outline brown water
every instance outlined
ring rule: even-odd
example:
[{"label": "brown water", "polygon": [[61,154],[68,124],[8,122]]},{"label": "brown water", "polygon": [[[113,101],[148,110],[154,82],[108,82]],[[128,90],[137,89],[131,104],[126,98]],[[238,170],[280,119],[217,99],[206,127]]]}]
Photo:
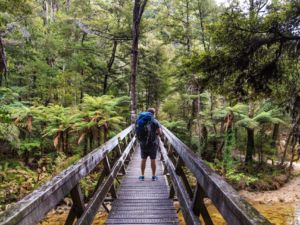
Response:
[{"label": "brown water", "polygon": [[[260,212],[268,219],[273,223],[277,225],[300,225],[300,202],[299,204],[291,203],[273,203],[271,204],[254,204],[253,206]],[[214,224],[221,225],[225,225],[227,224],[214,206],[210,205],[208,209],[213,220]]]},{"label": "brown water", "polygon": [[[277,225],[300,225],[300,203],[274,203],[272,204],[254,204],[254,207],[258,210],[267,218],[273,223]],[[67,217],[67,213],[57,214],[59,213],[50,213],[40,225],[63,225]],[[227,224],[217,210],[213,205],[208,205],[208,209],[213,221],[217,225],[225,225]],[[92,225],[103,225],[107,217],[107,213],[98,213]],[[179,213],[180,224],[183,225],[185,224],[183,220],[182,213]]]},{"label": "brown water", "polygon": [[[59,213],[50,212],[47,216],[39,225],[64,225],[67,217],[68,216],[68,212],[63,213],[59,214]],[[107,218],[107,213],[104,213],[100,212],[102,213],[97,213],[97,214],[94,220],[93,225],[103,225],[105,222]]]}]

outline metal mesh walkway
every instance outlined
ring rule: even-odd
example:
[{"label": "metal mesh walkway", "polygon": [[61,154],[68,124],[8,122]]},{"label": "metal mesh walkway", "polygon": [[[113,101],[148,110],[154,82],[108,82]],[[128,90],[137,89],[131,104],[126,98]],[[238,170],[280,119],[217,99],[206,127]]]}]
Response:
[{"label": "metal mesh walkway", "polygon": [[140,174],[140,151],[138,147],[134,153],[131,161],[128,166],[126,175],[123,177],[122,182],[118,191],[118,199],[113,202],[112,209],[107,220],[106,224],[158,224],[162,225],[179,224],[177,215],[172,201],[169,197],[169,189],[166,178],[163,174],[163,167],[161,162],[157,159],[157,174],[160,180],[156,181],[152,181],[151,178],[152,175],[150,165],[150,159],[147,160],[145,175],[145,181],[139,181],[138,177]]}]

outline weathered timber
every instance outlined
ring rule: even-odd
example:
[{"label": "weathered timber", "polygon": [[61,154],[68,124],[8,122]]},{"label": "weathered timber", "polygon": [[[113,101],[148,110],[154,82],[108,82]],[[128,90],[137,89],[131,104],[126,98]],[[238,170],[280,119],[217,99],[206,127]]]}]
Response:
[{"label": "weathered timber", "polygon": [[110,174],[103,183],[99,186],[97,190],[87,205],[83,214],[78,220],[75,225],[91,225],[97,212],[100,206],[103,202],[106,195],[113,185],[114,178],[118,175],[117,174],[120,170],[133,146],[134,143],[136,139],[135,140],[135,136],[128,145],[125,150],[121,156],[110,171]]},{"label": "weathered timber", "polygon": [[212,219],[211,218],[205,205],[204,200],[205,195],[204,191],[200,185],[198,184],[197,184],[193,198],[193,210],[195,214],[197,217],[201,214],[203,219],[205,223],[205,225],[213,225]]},{"label": "weathered timber", "polygon": [[[151,171],[148,164],[145,174],[145,181],[138,181],[140,164],[139,147],[133,134],[133,126],[131,126],[86,156],[41,187],[23,199],[1,216],[0,225],[29,224],[35,224],[42,219],[47,212],[54,207],[69,193],[74,201],[65,224],[73,224],[77,217],[77,224],[91,224],[98,209],[106,201],[113,201],[113,206],[106,224],[178,224],[178,219],[172,200],[175,194],[179,201],[186,223],[190,225],[196,224],[200,225],[199,214],[203,217],[206,225],[213,225],[212,221],[204,203],[204,198],[209,197],[228,223],[236,225],[270,225],[271,223],[249,204],[229,185],[200,159],[192,151],[167,129],[163,126],[163,138],[164,142],[160,141],[161,154],[165,167],[158,163],[157,168],[158,181],[151,181]],[[80,180],[93,171],[100,162],[103,162],[104,169],[100,175],[95,191],[87,205],[85,206],[79,184]],[[193,192],[182,166],[185,166],[197,180],[197,186]],[[118,175],[124,175],[118,191],[114,187],[114,181]],[[111,199],[104,199],[110,190]],[[113,154],[114,160],[109,161],[108,157]],[[172,186],[168,187],[167,175]],[[126,161],[128,168],[124,167]],[[130,151],[135,148],[138,151]]]},{"label": "weathered timber", "polygon": [[179,176],[176,172],[176,169],[173,163],[168,156],[167,150],[166,150],[162,141],[160,139],[160,149],[162,156],[163,154],[164,163],[167,168],[169,173],[170,173],[170,177],[173,185],[172,186],[174,189],[177,197],[178,197],[181,207],[185,220],[186,223],[190,225],[199,225],[201,224],[199,220],[195,215],[193,211],[192,204],[191,200],[185,188],[184,184],[181,180]]},{"label": "weathered timber", "polygon": [[65,225],[72,225],[76,217],[79,218],[82,214],[83,213],[85,208],[84,203],[84,198],[79,184],[78,184],[70,191],[71,197],[73,202],[72,207],[68,215]]},{"label": "weathered timber", "polygon": [[252,206],[247,202],[225,181],[210,168],[193,152],[180,140],[166,128],[162,126],[163,133],[175,151],[183,161],[185,165],[191,172],[196,178],[198,183],[199,183],[205,192],[206,196],[211,199],[213,203],[222,215],[228,224],[243,225],[268,225],[272,224],[263,216]]},{"label": "weathered timber", "polygon": [[188,194],[191,200],[193,197],[193,191],[184,172],[182,168],[183,165],[184,167],[184,164],[181,158],[179,156],[175,167],[175,169],[176,173],[180,176],[184,184]]},{"label": "weathered timber", "polygon": [[140,174],[140,149],[138,145],[132,157],[132,159],[128,165],[126,173],[119,188],[117,193],[118,197],[113,203],[108,219],[107,218],[106,224],[159,224],[168,224],[179,225],[175,208],[172,201],[168,195],[169,190],[163,171],[162,164],[157,159],[157,173],[159,177],[159,181],[152,181],[151,178],[152,175],[148,159],[145,175],[145,181],[139,181],[138,177]]},{"label": "weathered timber", "polygon": [[57,205],[64,197],[70,193],[74,186],[78,184],[80,180],[91,172],[105,157],[111,151],[119,144],[119,140],[122,140],[133,131],[133,124],[127,128],[101,146],[97,148],[76,163],[59,174],[52,179],[40,188],[34,191],[18,202],[10,209],[4,212],[0,219],[0,225],[13,225],[17,224],[21,225],[36,224],[43,218],[45,214]]},{"label": "weathered timber", "polygon": [[[111,168],[107,155],[103,160],[104,166],[107,172],[107,175],[110,175],[111,173]],[[113,183],[112,184],[110,188],[110,192],[112,196],[112,198],[117,198],[115,187]],[[129,150],[130,152],[130,149]]]}]

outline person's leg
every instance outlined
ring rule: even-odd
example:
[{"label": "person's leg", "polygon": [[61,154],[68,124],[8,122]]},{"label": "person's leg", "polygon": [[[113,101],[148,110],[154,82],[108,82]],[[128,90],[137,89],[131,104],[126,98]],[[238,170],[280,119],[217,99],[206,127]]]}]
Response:
[{"label": "person's leg", "polygon": [[152,149],[150,156],[151,162],[152,175],[152,179],[155,180],[157,179],[156,174],[156,162],[157,148],[154,146]]},{"label": "person's leg", "polygon": [[156,176],[156,160],[155,159],[151,159],[151,166],[152,172],[152,176]]},{"label": "person's leg", "polygon": [[147,152],[145,151],[146,150],[141,148],[141,176],[139,176],[139,180],[144,181],[144,176],[146,164],[146,160],[148,156]]},{"label": "person's leg", "polygon": [[144,176],[145,169],[146,165],[146,159],[143,159],[142,157],[141,162],[141,175]]}]

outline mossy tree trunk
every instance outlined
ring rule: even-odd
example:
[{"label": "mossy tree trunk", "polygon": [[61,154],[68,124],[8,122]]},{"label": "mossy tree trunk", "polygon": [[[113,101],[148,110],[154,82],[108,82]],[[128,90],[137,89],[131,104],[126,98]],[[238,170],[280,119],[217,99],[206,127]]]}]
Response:
[{"label": "mossy tree trunk", "polygon": [[254,129],[247,128],[247,144],[246,155],[245,162],[248,163],[253,161],[254,147]]}]

